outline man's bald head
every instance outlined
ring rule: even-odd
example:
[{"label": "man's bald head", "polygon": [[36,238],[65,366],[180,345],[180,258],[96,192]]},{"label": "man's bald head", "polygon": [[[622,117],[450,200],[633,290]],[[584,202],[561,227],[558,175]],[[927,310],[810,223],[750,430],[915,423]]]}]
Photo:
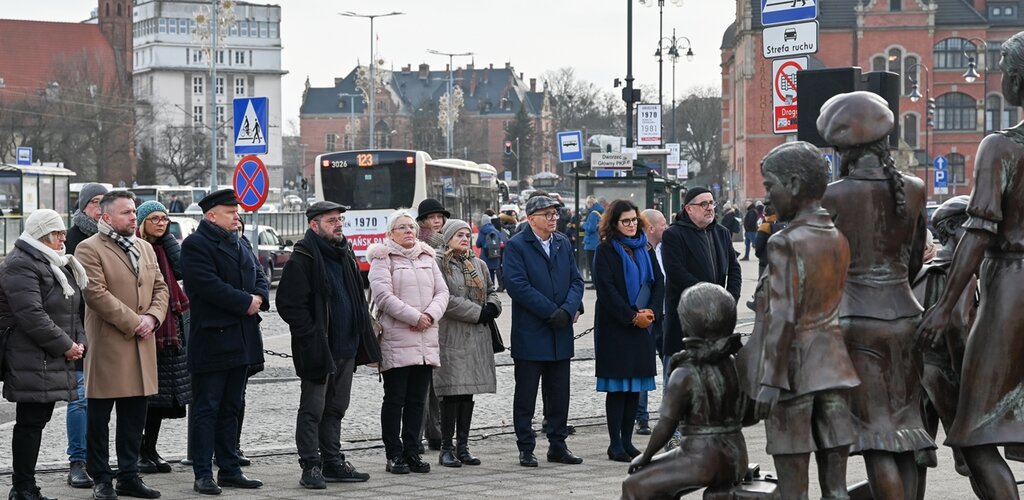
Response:
[{"label": "man's bald head", "polygon": [[668,226],[666,218],[660,211],[652,209],[646,209],[640,215],[645,218],[647,222],[645,229],[649,243],[655,248],[661,242],[663,233]]}]

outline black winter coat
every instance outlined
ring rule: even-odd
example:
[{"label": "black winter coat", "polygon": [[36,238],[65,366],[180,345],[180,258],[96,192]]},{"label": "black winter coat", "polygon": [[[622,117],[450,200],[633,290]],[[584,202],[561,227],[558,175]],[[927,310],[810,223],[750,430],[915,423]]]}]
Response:
[{"label": "black winter coat", "polygon": [[74,363],[66,360],[64,354],[75,343],[87,344],[80,308],[83,296],[70,272],[64,272],[75,293],[67,299],[48,262],[40,252],[23,241],[15,241],[15,247],[0,265],[0,329],[12,328],[4,354],[7,362],[2,394],[8,401],[40,403],[77,400],[77,386]]},{"label": "black winter coat", "polygon": [[246,315],[254,294],[263,297],[261,311],[269,310],[269,285],[253,254],[241,241],[233,243],[223,238],[211,223],[204,220],[195,232],[183,242],[181,257],[185,290],[190,302],[191,322],[188,343],[188,364],[191,373],[211,372],[264,363],[263,345],[259,327],[260,315]]},{"label": "black winter coat", "polygon": [[[597,377],[614,379],[656,376],[656,354],[653,333],[632,325],[633,318],[638,310],[627,298],[625,279],[621,257],[609,241],[600,242],[595,254],[593,273],[597,297],[594,327],[595,366]],[[651,290],[651,301],[648,307],[655,312],[656,322],[652,328],[659,328],[664,298],[664,281],[654,249],[649,249],[649,254],[654,273],[654,283]]]},{"label": "black winter coat", "polygon": [[683,334],[677,310],[682,293],[691,286],[703,282],[709,282],[723,286],[738,302],[741,290],[741,271],[728,229],[712,221],[706,228],[700,229],[684,214],[682,218],[676,221],[664,231],[662,239],[662,253],[666,276],[665,292],[666,296],[665,309],[667,318],[665,322],[663,353],[667,357],[681,350]]},{"label": "black winter coat", "polygon": [[[192,403],[191,378],[188,368],[187,341],[190,319],[190,310],[176,316],[176,323],[181,344],[179,348],[174,350],[157,351],[158,389],[158,394],[149,397],[147,401],[150,407],[169,408],[176,406],[183,406]],[[176,238],[168,232],[156,243],[161,245],[172,267],[172,273],[176,279],[182,279],[181,260],[181,247]],[[168,314],[179,314],[174,312],[169,309]]]},{"label": "black winter coat", "polygon": [[67,234],[65,242],[65,250],[68,255],[73,255],[79,243],[80,243],[92,235],[87,235],[76,225],[72,222],[71,227],[67,230]]},{"label": "black winter coat", "polygon": [[759,224],[760,215],[755,208],[749,208],[746,212],[743,218],[743,227],[746,232],[752,233],[757,231]]}]

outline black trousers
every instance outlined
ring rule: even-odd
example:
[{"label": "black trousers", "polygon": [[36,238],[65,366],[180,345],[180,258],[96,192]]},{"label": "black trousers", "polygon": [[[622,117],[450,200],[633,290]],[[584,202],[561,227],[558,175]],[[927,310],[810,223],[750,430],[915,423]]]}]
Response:
[{"label": "black trousers", "polygon": [[114,477],[114,473],[109,464],[109,425],[111,412],[116,406],[117,418],[115,441],[118,469],[116,477],[120,480],[138,475],[138,462],[147,412],[147,398],[143,396],[132,397],[103,399],[95,398],[88,398],[87,451],[87,471],[96,483],[111,483]]},{"label": "black trousers", "polygon": [[547,428],[550,451],[560,452],[566,449],[565,440],[568,435],[567,422],[570,393],[570,360],[548,361],[533,361],[514,359],[514,371],[515,383],[513,407],[513,422],[519,450],[532,452],[537,444],[532,431],[532,420],[534,416],[539,382],[543,379],[542,396],[544,405],[543,414],[548,423]]},{"label": "black trousers", "polygon": [[383,372],[384,393],[381,411],[381,420],[382,440],[385,446],[386,455],[389,459],[397,456],[418,454],[419,439],[428,388],[432,380],[432,365],[416,365],[407,367],[393,368]]},{"label": "black trousers", "polygon": [[56,403],[32,403],[18,402],[16,406],[16,418],[12,436],[13,474],[12,482],[14,491],[23,491],[35,488],[35,469],[38,457],[43,429],[50,420]]},{"label": "black trousers", "polygon": [[238,437],[238,416],[242,406],[248,367],[243,366],[225,370],[192,374],[193,403],[192,408],[193,430],[191,444],[194,475],[196,479],[213,476],[212,470],[213,456],[215,451],[220,475],[233,476],[240,474],[237,451]]},{"label": "black trousers", "polygon": [[343,358],[336,361],[337,371],[328,375],[325,380],[302,380],[300,384],[300,398],[295,431],[296,445],[300,460],[309,463],[335,463],[345,460],[340,448],[341,424],[350,403],[351,388],[355,366],[355,358]]}]

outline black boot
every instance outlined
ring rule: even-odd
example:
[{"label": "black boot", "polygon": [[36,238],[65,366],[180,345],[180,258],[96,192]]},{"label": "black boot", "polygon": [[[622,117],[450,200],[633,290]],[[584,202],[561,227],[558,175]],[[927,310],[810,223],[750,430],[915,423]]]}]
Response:
[{"label": "black boot", "polygon": [[299,462],[302,469],[302,473],[300,478],[299,485],[307,489],[326,489],[326,481],[322,474],[321,461],[314,461],[308,462],[304,460],[300,460]]},{"label": "black boot", "polygon": [[155,444],[152,439],[153,437],[151,432],[146,432],[142,437],[141,449],[140,450],[138,462],[138,467],[140,472],[148,474],[158,472],[157,464],[153,462],[152,455],[155,451]]},{"label": "black boot", "polygon": [[474,405],[473,400],[467,401],[460,401],[458,405],[457,430],[457,451],[456,455],[459,461],[467,465],[480,465],[481,461],[475,457],[469,452],[468,445],[468,440],[472,418]]},{"label": "black boot", "polygon": [[461,467],[462,463],[456,458],[453,443],[453,436],[455,432],[458,413],[458,401],[450,401],[447,399],[443,398],[440,402],[441,424],[442,438],[439,459],[439,464],[446,467]]}]

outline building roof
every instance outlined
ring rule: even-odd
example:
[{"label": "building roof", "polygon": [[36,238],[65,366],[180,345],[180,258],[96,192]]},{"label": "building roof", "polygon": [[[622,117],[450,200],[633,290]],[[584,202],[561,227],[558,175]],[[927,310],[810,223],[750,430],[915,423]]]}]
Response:
[{"label": "building roof", "polygon": [[5,90],[15,94],[19,92],[35,92],[43,88],[57,77],[60,67],[84,56],[90,68],[108,79],[105,83],[117,82],[114,51],[97,24],[50,22],[0,19],[0,77],[4,80]]},{"label": "building roof", "polygon": [[728,26],[724,32],[720,49],[726,49],[735,47],[735,40],[737,28],[735,20]]},{"label": "building roof", "polygon": [[987,18],[980,13],[966,0],[937,0],[938,8],[935,15],[935,21],[936,25],[988,25]]}]

